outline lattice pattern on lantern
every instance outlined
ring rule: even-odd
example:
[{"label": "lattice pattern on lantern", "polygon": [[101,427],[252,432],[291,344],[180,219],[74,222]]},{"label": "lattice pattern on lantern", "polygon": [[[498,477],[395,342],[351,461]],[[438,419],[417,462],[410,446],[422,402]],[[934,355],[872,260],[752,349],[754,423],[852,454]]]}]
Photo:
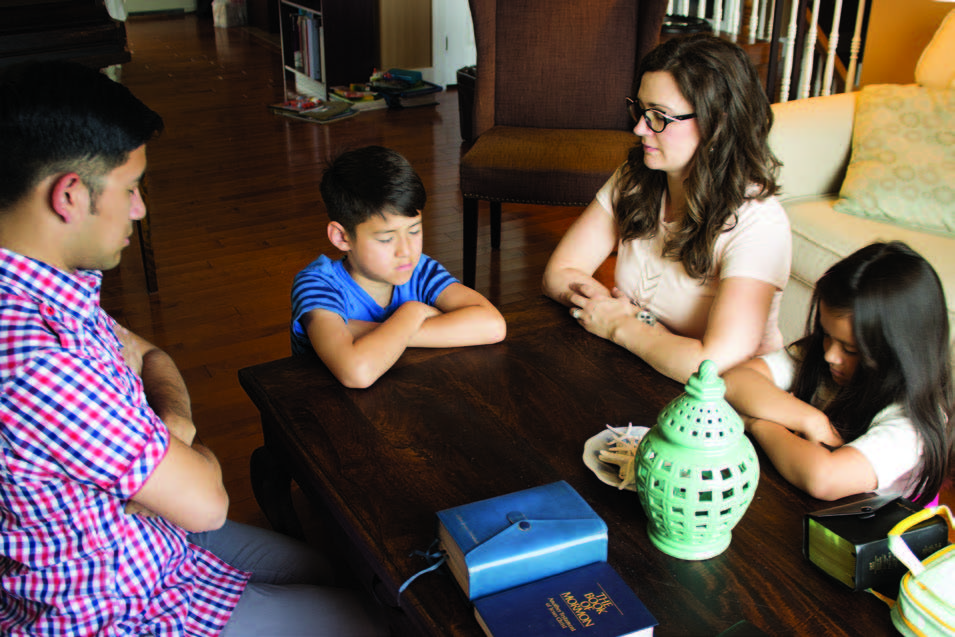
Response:
[{"label": "lattice pattern on lantern", "polygon": [[686,559],[705,559],[721,553],[730,543],[732,529],[742,517],[754,495],[759,475],[759,465],[753,445],[745,436],[742,420],[723,398],[725,387],[711,361],[705,361],[687,383],[686,392],[667,405],[658,417],[657,424],[642,440],[635,461],[637,491],[649,520],[648,530],[653,543],[666,553]]},{"label": "lattice pattern on lantern", "polygon": [[738,463],[720,465],[704,464],[699,466],[677,465],[658,454],[652,441],[640,447],[640,460],[637,465],[637,482],[645,485],[646,506],[645,510],[653,523],[666,530],[666,534],[678,541],[701,545],[709,542],[714,535],[730,531],[738,522],[751,499],[758,479],[758,462],[754,454]]}]

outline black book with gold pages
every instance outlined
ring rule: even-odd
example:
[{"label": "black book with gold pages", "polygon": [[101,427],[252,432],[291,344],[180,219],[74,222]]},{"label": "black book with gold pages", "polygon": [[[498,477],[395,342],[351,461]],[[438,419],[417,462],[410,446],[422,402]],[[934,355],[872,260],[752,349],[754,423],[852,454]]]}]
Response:
[{"label": "black book with gold pages", "polygon": [[[809,513],[804,517],[804,554],[813,564],[854,590],[874,588],[893,597],[897,594],[900,580],[907,569],[889,550],[887,534],[897,523],[922,509],[917,504],[899,497],[880,496],[849,504]],[[904,540],[921,560],[948,545],[948,526],[942,518],[936,516],[913,527],[903,534]]]}]

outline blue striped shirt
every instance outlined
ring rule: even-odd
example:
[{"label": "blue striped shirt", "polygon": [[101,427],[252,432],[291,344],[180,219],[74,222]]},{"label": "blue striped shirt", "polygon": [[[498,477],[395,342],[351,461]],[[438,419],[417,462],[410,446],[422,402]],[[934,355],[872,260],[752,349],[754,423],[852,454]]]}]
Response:
[{"label": "blue striped shirt", "polygon": [[383,308],[352,278],[345,268],[342,259],[334,261],[322,255],[295,276],[292,289],[291,345],[293,354],[300,354],[312,351],[312,347],[301,320],[309,311],[323,309],[336,313],[346,321],[357,320],[381,323],[388,319],[404,302],[415,301],[434,306],[439,295],[451,284],[457,281],[441,264],[426,255],[422,255],[407,283],[395,287],[389,305]]}]

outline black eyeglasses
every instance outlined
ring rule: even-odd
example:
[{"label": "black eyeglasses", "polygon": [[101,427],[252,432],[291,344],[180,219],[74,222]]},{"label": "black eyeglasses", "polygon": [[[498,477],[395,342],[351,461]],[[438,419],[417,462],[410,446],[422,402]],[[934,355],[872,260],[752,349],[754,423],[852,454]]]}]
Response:
[{"label": "black eyeglasses", "polygon": [[644,109],[639,106],[637,102],[627,96],[626,100],[629,113],[635,123],[639,123],[641,117],[650,129],[650,130],[656,133],[662,133],[670,123],[688,120],[696,117],[696,113],[674,116],[669,116],[655,109]]}]

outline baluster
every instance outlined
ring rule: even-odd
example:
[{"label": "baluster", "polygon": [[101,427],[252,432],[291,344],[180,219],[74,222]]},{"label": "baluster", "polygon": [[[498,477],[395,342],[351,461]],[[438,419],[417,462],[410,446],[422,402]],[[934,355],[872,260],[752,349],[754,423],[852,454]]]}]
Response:
[{"label": "baluster", "polygon": [[760,1],[758,37],[766,40],[771,37],[772,29],[771,18],[774,14],[775,8],[775,0],[771,0],[764,2]]},{"label": "baluster", "polygon": [[800,76],[801,81],[798,96],[801,99],[809,97],[810,93],[809,89],[813,71],[817,36],[819,5],[820,0],[813,0],[813,6],[810,17],[809,25],[806,32],[807,36],[804,50],[803,65]]},{"label": "baluster", "polygon": [[858,4],[858,8],[854,27],[854,31],[850,46],[850,53],[849,62],[846,79],[846,86],[845,91],[850,92],[855,89],[857,72],[857,68],[859,53],[861,49],[861,32],[865,11],[868,4],[867,0],[860,0]]},{"label": "baluster", "polygon": [[755,43],[757,38],[757,31],[759,27],[760,10],[764,3],[762,0],[752,0],[751,4],[748,29],[748,43],[751,44]]},{"label": "baluster", "polygon": [[723,30],[722,20],[723,22],[723,0],[714,0],[713,16],[713,20],[714,30],[719,31]]},{"label": "baluster", "polygon": [[799,2],[793,1],[791,4],[791,12],[787,31],[785,52],[784,57],[784,66],[781,81],[779,102],[788,102],[791,83],[792,79],[795,50],[797,31],[797,26]]},{"label": "baluster", "polygon": [[729,0],[728,10],[726,12],[726,32],[735,36],[739,34],[741,19],[740,11],[741,13],[740,0]]},{"label": "baluster", "polygon": [[829,35],[829,43],[823,77],[822,95],[830,95],[835,68],[835,62],[839,37],[839,28],[841,20],[842,6],[842,0],[836,0],[834,10],[831,31]]}]

